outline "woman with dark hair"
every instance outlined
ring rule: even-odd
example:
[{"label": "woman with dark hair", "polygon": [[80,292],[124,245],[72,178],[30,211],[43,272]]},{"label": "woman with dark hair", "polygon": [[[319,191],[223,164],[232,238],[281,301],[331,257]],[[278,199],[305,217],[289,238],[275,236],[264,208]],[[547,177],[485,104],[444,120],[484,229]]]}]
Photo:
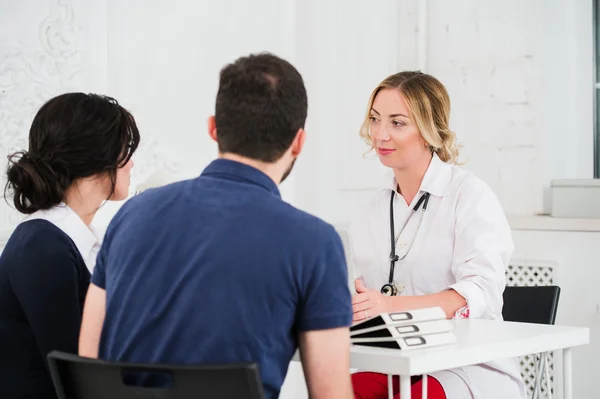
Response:
[{"label": "woman with dark hair", "polygon": [[47,368],[46,355],[54,349],[76,354],[83,305],[100,240],[90,224],[96,212],[105,200],[122,200],[128,196],[130,173],[133,163],[131,157],[141,139],[133,116],[112,98],[92,94],[70,93],[55,97],[42,106],[34,118],[29,135],[29,149],[10,155],[5,192],[7,198],[11,196],[18,211],[28,215],[12,234],[0,257],[0,398],[55,398],[55,391]]}]

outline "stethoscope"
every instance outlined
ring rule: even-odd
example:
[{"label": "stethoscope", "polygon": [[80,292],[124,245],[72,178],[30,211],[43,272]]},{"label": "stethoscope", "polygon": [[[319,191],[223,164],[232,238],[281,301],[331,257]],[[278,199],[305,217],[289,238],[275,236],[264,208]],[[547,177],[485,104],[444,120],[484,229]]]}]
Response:
[{"label": "stethoscope", "polygon": [[[409,253],[413,245],[420,228],[424,213],[427,207],[430,196],[429,192],[425,192],[419,199],[413,208],[411,213],[404,223],[397,238],[395,235],[394,224],[394,201],[396,192],[392,190],[390,201],[390,234],[391,240],[390,267],[388,283],[383,285],[380,291],[384,296],[394,296],[398,294],[398,287],[393,283],[394,271],[396,262],[405,259]],[[421,207],[421,212],[416,230],[414,234],[407,250],[401,258],[396,253],[396,243],[402,233],[414,214],[420,209]]]}]

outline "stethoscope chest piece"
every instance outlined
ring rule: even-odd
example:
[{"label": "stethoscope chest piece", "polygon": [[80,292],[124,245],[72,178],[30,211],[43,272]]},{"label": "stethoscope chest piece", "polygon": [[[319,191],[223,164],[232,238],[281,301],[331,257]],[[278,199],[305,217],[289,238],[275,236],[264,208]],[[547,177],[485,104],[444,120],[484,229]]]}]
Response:
[{"label": "stethoscope chest piece", "polygon": [[389,283],[383,285],[380,291],[382,295],[387,296],[395,296],[398,294],[398,290],[396,286],[393,284],[389,284]]}]

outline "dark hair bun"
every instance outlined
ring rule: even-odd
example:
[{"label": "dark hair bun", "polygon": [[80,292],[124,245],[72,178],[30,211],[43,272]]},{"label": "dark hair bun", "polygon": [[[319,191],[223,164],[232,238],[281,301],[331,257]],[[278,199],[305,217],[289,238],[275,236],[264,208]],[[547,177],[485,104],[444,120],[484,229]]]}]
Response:
[{"label": "dark hair bun", "polygon": [[39,109],[34,118],[30,129],[28,151],[19,151],[9,156],[7,175],[8,179],[5,188],[5,198],[13,197],[15,207],[20,213],[29,214],[44,209],[49,209],[67,200],[65,196],[75,182],[92,177],[108,177],[111,185],[97,188],[109,199],[115,193],[117,170],[126,164],[136,149],[140,140],[139,131],[132,115],[111,97],[80,93],[65,93],[50,99]]},{"label": "dark hair bun", "polygon": [[12,195],[15,208],[20,212],[26,214],[30,214],[42,209],[47,209],[59,203],[63,200],[65,191],[71,183],[68,169],[44,160],[38,159],[25,151],[21,151],[8,156],[9,162],[7,173],[8,180],[5,189],[5,197],[8,191],[12,191]]}]

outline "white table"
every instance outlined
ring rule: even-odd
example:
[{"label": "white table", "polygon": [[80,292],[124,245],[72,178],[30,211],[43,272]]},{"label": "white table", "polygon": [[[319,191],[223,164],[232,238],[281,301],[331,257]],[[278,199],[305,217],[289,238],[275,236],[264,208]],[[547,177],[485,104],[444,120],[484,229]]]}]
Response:
[{"label": "white table", "polygon": [[400,395],[402,399],[411,399],[411,375],[421,375],[442,370],[478,364],[505,358],[510,358],[548,351],[563,350],[563,377],[564,399],[572,399],[572,383],[571,348],[589,343],[589,328],[544,325],[487,320],[465,319],[452,321],[458,342],[452,345],[442,347],[410,351],[404,351],[353,345],[351,349],[351,367],[387,374],[390,382],[392,375],[400,375]]}]

